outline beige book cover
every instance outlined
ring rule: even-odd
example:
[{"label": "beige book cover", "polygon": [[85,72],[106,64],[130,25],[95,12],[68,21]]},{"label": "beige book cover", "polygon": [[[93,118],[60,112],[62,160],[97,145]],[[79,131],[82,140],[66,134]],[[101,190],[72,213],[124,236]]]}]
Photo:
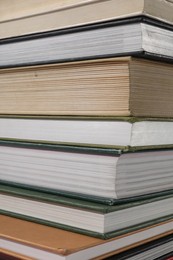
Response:
[{"label": "beige book cover", "polygon": [[[62,230],[55,228],[42,225],[10,217],[4,215],[0,215],[0,240],[10,241],[16,243],[20,245],[25,245],[29,247],[49,252],[55,255],[65,256],[69,256],[81,251],[83,251],[84,255],[79,256],[83,258],[78,258],[77,254],[75,259],[85,259],[84,256],[89,254],[88,250],[96,249],[100,251],[100,246],[104,248],[108,243],[112,246],[107,248],[106,252],[101,250],[102,253],[99,255],[105,256],[116,254],[135,247],[153,240],[163,237],[172,233],[170,229],[171,221],[167,221],[153,226],[149,228],[144,228],[137,232],[133,232],[127,235],[129,238],[126,246],[123,246],[123,239],[126,239],[126,235],[119,236],[115,238],[107,240],[103,240]],[[14,255],[18,252],[14,252],[14,248],[7,249],[3,248],[2,243],[1,246],[4,253],[9,251],[9,254]],[[122,241],[118,249],[114,250],[114,242],[118,244],[122,239]],[[103,259],[98,255],[96,258],[93,253],[92,259]]]},{"label": "beige book cover", "polygon": [[124,18],[142,15],[151,17],[168,23],[173,24],[173,0],[82,0],[63,0],[58,1],[52,0],[49,1],[41,0],[36,1],[32,0],[25,1],[19,0],[2,0],[0,3],[0,39],[11,37],[54,30],[84,25],[101,22],[109,21],[121,18]]},{"label": "beige book cover", "polygon": [[168,118],[173,116],[173,104],[172,100],[173,92],[173,80],[172,76],[173,70],[173,65],[165,63],[128,57],[116,58],[107,59],[45,65],[4,69],[0,69],[0,114],[9,115],[53,115],[88,116],[131,116],[166,117]]}]

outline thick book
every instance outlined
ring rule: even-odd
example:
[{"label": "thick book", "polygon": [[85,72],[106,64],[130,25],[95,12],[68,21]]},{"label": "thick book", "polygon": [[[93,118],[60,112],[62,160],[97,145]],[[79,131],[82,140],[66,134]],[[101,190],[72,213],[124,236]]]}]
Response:
[{"label": "thick book", "polygon": [[124,151],[131,151],[167,148],[173,148],[173,119],[151,118],[118,117],[87,117],[51,116],[32,116],[7,116],[0,116],[0,136],[1,140],[9,140],[24,141],[61,144],[71,145],[99,147],[107,147],[120,148]]},{"label": "thick book", "polygon": [[[172,100],[173,92],[173,76],[173,64],[165,63],[143,59],[130,57],[115,58],[87,61],[83,61],[48,65],[2,69],[0,71],[0,113],[8,115],[48,115],[99,116],[130,116],[169,117],[173,117],[173,104]],[[0,61],[4,61],[2,55]],[[9,53],[12,48],[7,51]]]},{"label": "thick book", "polygon": [[122,18],[142,15],[160,20],[173,25],[172,11],[173,13],[173,4],[172,0],[148,0],[101,0],[103,1],[95,0],[65,0],[67,1],[59,0],[60,1],[52,0],[47,1],[43,0],[36,1],[32,0],[28,1],[17,0],[9,1],[1,0],[0,5],[0,38],[5,38],[38,33],[46,31],[62,30],[62,29],[102,22],[110,21]]},{"label": "thick book", "polygon": [[168,260],[168,256],[171,255],[172,255],[173,241],[173,235],[170,235],[163,237],[136,247],[132,249],[126,251],[119,254],[114,255],[105,259],[110,260],[116,260],[114,259],[123,260],[148,260],[149,258],[155,260],[153,259],[162,260]]},{"label": "thick book", "polygon": [[173,189],[173,174],[172,170],[173,164],[173,150],[158,150],[131,152],[125,153],[120,150],[114,149],[108,149],[88,147],[68,146],[62,145],[35,143],[8,141],[0,141],[0,180],[4,182],[9,182],[44,190],[59,191],[67,193],[80,194],[83,196],[88,195],[100,198],[106,198],[111,201],[117,199],[121,199],[161,192]]},{"label": "thick book", "polygon": [[36,34],[22,37],[10,38],[5,40],[1,40],[0,45],[0,68],[21,66],[45,64],[49,63],[64,62],[76,60],[84,60],[108,57],[133,55],[152,58],[152,59],[167,60],[172,62],[173,58],[173,26],[169,25],[147,18],[140,17],[138,18],[131,18],[120,21],[110,22],[105,24],[86,26],[83,28],[67,29],[62,32],[60,31],[50,33]]},{"label": "thick book", "polygon": [[133,202],[121,203],[114,206],[110,206],[94,202],[89,202],[78,199],[68,198],[61,196],[40,192],[22,188],[18,188],[8,185],[4,185],[0,184],[0,213],[52,226],[76,232],[106,239],[131,232],[148,226],[148,227],[166,220],[172,219],[173,215],[173,193],[159,197],[146,199]]},{"label": "thick book", "polygon": [[0,220],[1,237],[0,241],[2,249],[10,251],[16,254],[24,255],[26,257],[36,258],[39,254],[42,258],[40,259],[45,260],[49,259],[52,260],[76,260],[101,259],[105,258],[116,253],[119,253],[136,246],[165,236],[171,234],[172,221],[163,222],[159,224],[151,226],[152,227],[142,229],[137,232],[132,232],[128,235],[124,235],[108,240],[104,240],[70,232],[26,221],[1,215]]}]

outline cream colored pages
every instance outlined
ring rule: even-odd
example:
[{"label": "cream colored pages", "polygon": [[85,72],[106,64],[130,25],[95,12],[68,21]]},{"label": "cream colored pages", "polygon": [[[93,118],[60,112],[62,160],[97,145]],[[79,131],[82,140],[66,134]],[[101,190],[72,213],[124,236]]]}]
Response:
[{"label": "cream colored pages", "polygon": [[88,61],[55,64],[6,69],[0,69],[0,114],[41,115],[67,115],[80,116],[125,116],[168,117],[173,117],[173,104],[172,100],[173,92],[173,80],[172,76],[173,68],[172,64],[153,61],[126,57],[127,58],[121,58],[103,59]]},{"label": "cream colored pages", "polygon": [[173,117],[173,101],[172,103],[173,90],[172,85],[173,87],[173,65],[165,63],[158,62],[132,58],[132,62],[130,64],[130,84],[131,87],[130,92],[130,110],[132,115],[134,116],[161,117],[165,117],[169,118]]},{"label": "cream colored pages", "polygon": [[128,107],[129,97],[129,71],[128,66],[129,58],[110,59],[81,62],[77,62],[51,65],[29,67],[12,69],[0,70],[0,114],[19,114],[42,115],[119,115],[129,115]]},{"label": "cream colored pages", "polygon": [[[0,0],[0,22],[16,19],[20,19],[25,17],[43,14],[47,13],[63,11],[65,9],[74,9],[78,10],[83,6],[87,10],[88,6],[93,7],[93,11],[96,6],[99,8],[102,8],[102,6],[107,7],[105,13],[102,12],[100,16],[105,16],[104,19],[109,18],[113,18],[120,17],[126,15],[128,16],[134,14],[142,13],[146,14],[165,20],[172,22],[173,19],[171,6],[173,2],[172,0],[57,0],[59,1],[53,0],[36,0],[38,1],[30,0],[26,1],[18,0]],[[94,15],[99,18],[99,14],[97,11]],[[117,7],[111,9],[110,7]]]},{"label": "cream colored pages", "polygon": [[[6,1],[0,1],[0,39],[5,38],[35,33],[42,32],[83,25],[111,20],[145,14],[144,15],[153,17],[167,22],[171,24],[173,23],[173,6],[172,2],[164,0],[88,0],[84,1],[80,0],[57,1],[53,0],[49,1],[42,0],[36,1],[33,0],[27,1],[13,1],[13,8],[9,6],[10,0]],[[28,2],[31,2],[35,4],[28,5]],[[21,8],[19,8],[21,2],[22,2]],[[40,5],[37,4],[39,1]]]},{"label": "cream colored pages", "polygon": [[82,0],[72,0],[62,1],[64,0],[57,1],[53,0],[49,1],[42,0],[36,1],[32,0],[28,1],[17,0],[13,1],[10,0],[6,1],[0,1],[0,39],[11,37],[41,32],[54,30],[88,24],[106,21],[139,15],[145,15],[173,24],[173,3],[169,0]]},{"label": "cream colored pages", "polygon": [[48,0],[50,1],[44,0],[36,0],[38,1],[33,0],[29,0],[25,1],[21,0],[1,0],[0,3],[0,21],[6,21],[15,19],[19,19],[30,16],[42,14],[46,13],[60,10],[68,8],[69,9],[73,8],[79,5],[83,5],[88,4],[95,2],[98,2],[98,0]]},{"label": "cream colored pages", "polygon": [[[100,21],[104,21],[125,16],[130,16],[133,14],[140,14],[143,9],[143,0],[130,0],[133,3],[129,5],[129,0],[100,0],[102,1],[89,1],[85,4],[79,4],[74,7],[70,6],[67,8],[61,9],[57,9],[42,13],[35,15],[30,15],[28,10],[28,15],[18,19],[14,19],[10,20],[10,15],[6,16],[6,22],[5,19],[5,13],[0,21],[0,39],[5,38],[29,34],[60,29],[70,27],[99,22]],[[16,16],[16,14],[13,15],[12,17]]]},{"label": "cream colored pages", "polygon": [[144,5],[143,14],[145,14],[154,18],[158,18],[160,20],[165,21],[169,23],[173,24],[173,1],[171,0],[144,0]]},{"label": "cream colored pages", "polygon": [[[15,19],[19,19],[30,16],[39,15],[44,15],[45,13],[62,12],[66,9],[70,10],[71,13],[73,13],[73,8],[75,12],[78,12],[78,15],[82,17],[79,12],[81,10],[86,9],[87,12],[90,11],[92,12],[95,18],[99,19],[104,16],[108,18],[114,17],[116,16],[127,15],[131,13],[137,13],[142,11],[144,6],[144,0],[57,0],[59,1],[53,0],[48,1],[44,0],[36,0],[38,1],[30,0],[26,1],[18,0],[12,0],[14,1],[8,0],[2,0],[0,3],[0,21],[6,21]],[[133,2],[133,5],[129,5],[129,2]],[[104,12],[103,7],[107,8],[106,9],[104,14],[103,10]],[[119,8],[110,9],[114,6]],[[97,7],[99,10],[95,13]],[[93,8],[94,14],[92,11]],[[85,17],[82,18],[85,19]]]}]

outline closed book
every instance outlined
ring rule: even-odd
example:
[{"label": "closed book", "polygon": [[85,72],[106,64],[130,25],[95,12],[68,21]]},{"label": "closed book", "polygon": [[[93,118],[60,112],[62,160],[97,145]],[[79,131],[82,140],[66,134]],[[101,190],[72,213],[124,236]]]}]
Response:
[{"label": "closed book", "polygon": [[74,61],[110,57],[133,55],[143,57],[149,57],[150,59],[167,60],[172,62],[173,58],[173,34],[172,25],[168,25],[150,18],[136,17],[138,18],[131,18],[120,21],[111,22],[104,24],[86,26],[82,29],[79,27],[56,32],[40,33],[32,35],[7,39],[0,41],[0,68],[21,66],[45,64],[50,63]]},{"label": "closed book", "polygon": [[169,235],[162,238],[158,239],[155,240],[142,245],[126,251],[119,254],[115,256],[115,255],[112,256],[107,258],[107,260],[114,260],[115,258],[119,260],[140,260],[140,259],[144,260],[148,260],[148,257],[152,258],[154,260],[154,259],[161,260],[168,260],[168,256],[171,255],[172,255],[173,241],[173,235]]},{"label": "closed book", "polygon": [[172,221],[163,222],[148,228],[144,228],[136,232],[131,232],[130,234],[107,240],[104,240],[83,235],[70,232],[26,221],[1,215],[0,217],[1,239],[1,249],[11,251],[32,258],[36,258],[40,256],[42,260],[52,259],[51,260],[57,259],[62,260],[74,260],[102,259],[110,255],[116,254],[144,243],[163,237],[172,233],[170,230],[172,225]]},{"label": "closed book", "polygon": [[130,152],[126,153],[121,150],[110,148],[108,149],[104,148],[84,147],[32,142],[0,141],[0,181],[9,182],[20,185],[25,185],[31,187],[36,187],[43,190],[47,189],[55,192],[59,191],[68,193],[94,196],[101,199],[106,197],[110,202],[119,199],[128,198],[166,191],[173,189],[173,176],[172,172],[173,162],[173,150],[169,149],[147,151]]},{"label": "closed book", "polygon": [[[0,113],[8,115],[54,115],[93,116],[128,116],[173,117],[173,104],[172,100],[173,90],[172,86],[173,82],[172,74],[173,72],[173,65],[165,63],[157,62],[129,57],[117,58],[98,60],[74,62],[50,65],[3,69],[0,70]],[[0,62],[3,60],[2,55]]]},{"label": "closed book", "polygon": [[167,220],[172,219],[173,213],[173,195],[171,191],[169,195],[160,196],[154,198],[150,198],[133,202],[122,203],[112,206],[102,204],[94,202],[89,202],[78,199],[68,198],[61,196],[40,192],[22,188],[17,188],[12,186],[0,184],[0,203],[1,207],[0,211],[1,213],[45,224],[76,232],[106,239],[130,232],[148,226]]},{"label": "closed book", "polygon": [[172,24],[173,20],[172,15],[173,5],[171,0],[151,0],[140,0],[111,0],[107,1],[103,0],[102,1],[94,0],[65,0],[67,1],[59,0],[60,1],[52,0],[47,1],[43,0],[36,1],[32,0],[28,1],[17,0],[9,1],[1,0],[0,5],[0,33],[1,39],[5,38],[38,33],[46,31],[51,31],[90,24],[109,21],[123,18],[142,15],[155,18],[162,21]]},{"label": "closed book", "polygon": [[106,117],[58,116],[17,116],[7,115],[5,116],[0,116],[0,134],[1,140],[14,140],[57,144],[99,147],[105,147],[120,148],[124,151],[131,151],[167,148],[173,147],[173,138],[172,134],[173,130],[173,119],[155,118],[145,118],[123,117]]}]

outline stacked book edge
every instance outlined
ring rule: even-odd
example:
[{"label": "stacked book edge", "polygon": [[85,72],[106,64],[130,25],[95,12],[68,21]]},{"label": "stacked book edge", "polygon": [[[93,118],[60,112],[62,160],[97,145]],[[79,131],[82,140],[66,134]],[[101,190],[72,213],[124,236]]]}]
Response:
[{"label": "stacked book edge", "polygon": [[29,6],[26,2],[21,9],[17,0],[13,4],[13,12],[7,12],[9,2],[1,1],[2,15],[0,19],[0,156],[0,241],[2,248],[0,255],[3,259],[59,259],[69,260],[110,259],[114,256],[121,260],[147,260],[148,255],[154,259],[171,256],[172,247],[173,191],[173,132],[172,78],[173,38],[172,1],[152,0],[134,0],[84,1],[76,0],[56,2],[52,0],[45,4],[42,0],[40,7],[36,2]]}]

